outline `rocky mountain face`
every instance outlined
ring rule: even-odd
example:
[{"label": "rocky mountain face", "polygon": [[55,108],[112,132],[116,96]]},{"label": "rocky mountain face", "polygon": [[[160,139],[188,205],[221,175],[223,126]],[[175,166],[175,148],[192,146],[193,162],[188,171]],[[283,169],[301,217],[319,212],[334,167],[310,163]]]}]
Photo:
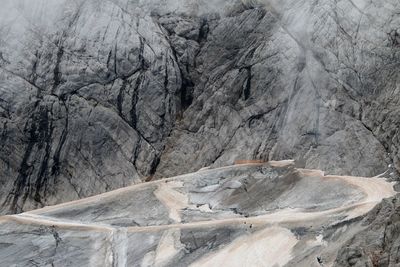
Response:
[{"label": "rocky mountain face", "polygon": [[[380,174],[397,181],[400,168],[400,4],[398,0],[272,0],[268,1],[210,0],[78,0],[74,1],[60,0],[1,0],[0,16],[0,214],[18,213],[44,206],[82,198],[149,180],[195,171],[206,166],[218,167],[231,164],[238,159],[276,160],[294,158],[302,167],[324,169],[329,174],[372,176]],[[334,244],[326,255],[337,266],[397,266],[399,261],[399,196],[382,202],[365,217],[361,214],[345,224],[324,221],[317,227],[328,231],[320,240],[317,232],[287,225],[272,232],[286,240],[302,255],[313,255],[306,259],[280,257],[279,265],[315,264],[315,258],[321,251],[298,249],[316,238],[317,245]],[[39,237],[32,244],[42,244],[44,251],[53,251],[53,240],[58,250],[62,250],[66,239],[71,245],[94,250],[84,255],[71,251],[78,263],[87,260],[87,254],[95,253],[111,236],[100,231],[94,236],[50,227],[77,211],[69,211],[48,225],[42,221],[29,227],[1,218],[0,235],[10,241],[0,243],[0,254],[14,253],[21,233]],[[196,239],[191,231],[185,230],[178,243],[189,250],[180,250],[180,259],[191,262],[209,248],[208,237],[226,240],[214,247],[226,245],[249,230],[246,225],[218,232],[196,230]],[[177,233],[159,231],[153,245],[149,240],[149,261],[155,264],[162,242],[177,241]],[[215,215],[240,217],[256,206],[237,207],[239,199],[233,197],[232,203]],[[149,202],[150,195],[135,193],[133,206]],[[128,236],[137,243],[151,237],[134,232]],[[186,216],[202,216],[209,210],[185,210]],[[126,239],[127,233],[111,230],[116,242]],[[121,265],[132,259],[120,258],[118,245],[114,256]],[[82,244],[75,240],[101,240]],[[259,193],[258,200],[271,204]],[[128,219],[118,218],[119,227]],[[26,246],[25,254],[35,252]],[[132,215],[142,216],[139,208]],[[351,193],[342,188],[340,194]],[[66,257],[51,260],[62,262]]]},{"label": "rocky mountain face", "polygon": [[202,167],[230,165],[235,159],[297,159],[304,167],[324,169],[329,173],[363,176],[371,176],[384,173],[396,180],[400,166],[399,106],[400,18],[400,4],[397,0],[247,1],[179,1],[165,0],[53,1],[3,0],[0,15],[0,213],[16,213],[47,205],[85,197],[154,178],[166,177],[197,170]]},{"label": "rocky mountain face", "polygon": [[387,1],[383,3],[358,1],[357,5],[349,1],[285,1],[262,8],[244,10],[216,20],[206,19],[208,33],[205,41],[199,42],[198,53],[190,53],[198,47],[189,37],[174,31],[170,37],[173,49],[187,61],[184,65],[189,74],[183,91],[188,107],[168,138],[156,175],[173,175],[180,172],[182,163],[194,170],[210,164],[216,166],[223,165],[237,158],[272,159],[300,158],[306,167],[325,169],[332,173],[372,176],[386,171],[388,166],[400,167],[397,157],[398,137],[398,72],[399,48],[397,30],[400,22],[394,12],[399,12],[399,3]]}]

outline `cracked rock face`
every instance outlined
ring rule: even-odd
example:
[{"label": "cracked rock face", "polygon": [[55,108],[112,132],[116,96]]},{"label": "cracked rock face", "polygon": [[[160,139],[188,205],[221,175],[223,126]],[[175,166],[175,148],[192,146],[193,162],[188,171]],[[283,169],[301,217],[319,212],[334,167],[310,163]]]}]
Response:
[{"label": "cracked rock face", "polygon": [[[157,173],[170,175],[179,173],[183,162],[193,170],[212,163],[218,167],[239,158],[276,159],[301,158],[307,167],[322,168],[334,173],[361,175],[375,175],[385,171],[392,160],[397,164],[397,124],[392,116],[397,116],[398,86],[398,72],[399,46],[385,33],[399,26],[399,21],[393,12],[400,9],[397,2],[385,1],[384,5],[377,1],[353,3],[349,1],[322,1],[311,3],[307,1],[285,1],[275,7],[245,10],[231,16],[209,21],[207,39],[200,46],[190,80],[193,101],[169,137]],[[186,44],[178,32],[171,37],[182,41],[172,43],[176,51],[185,50],[190,54],[191,48],[189,39]],[[192,67],[190,60],[187,66]]]},{"label": "cracked rock face", "polygon": [[400,208],[399,195],[393,198],[385,200],[376,207],[363,221],[364,230],[347,242],[343,248],[339,251],[335,266],[366,266],[370,267],[379,266],[397,266],[400,260],[399,248],[400,240],[399,232],[400,222],[399,214]]},{"label": "cracked rock face", "polygon": [[254,1],[131,1],[40,1],[34,6],[28,1],[5,0],[0,15],[0,213],[15,213],[47,205],[84,197],[140,182],[149,177],[165,177],[197,170],[202,167],[230,165],[235,159],[298,159],[305,167],[325,169],[328,173],[371,176],[388,171],[395,177],[400,168],[399,153],[399,55],[400,7],[397,0],[279,1],[258,2]]},{"label": "cracked rock face", "polygon": [[[97,8],[98,2],[82,2],[78,4],[60,1],[55,11],[42,7],[30,14],[29,6],[16,7],[10,2],[10,11],[14,7],[22,12],[20,22],[10,25],[4,23],[1,46],[2,55],[1,68],[1,122],[2,126],[1,151],[1,199],[3,211],[17,212],[39,206],[82,197],[128,185],[154,173],[167,136],[171,130],[180,109],[180,91],[182,80],[174,53],[164,33],[164,29],[148,15],[137,17],[110,1]],[[56,12],[57,18],[30,24],[28,14],[35,18],[42,13]],[[47,1],[41,1],[45,7]]]}]

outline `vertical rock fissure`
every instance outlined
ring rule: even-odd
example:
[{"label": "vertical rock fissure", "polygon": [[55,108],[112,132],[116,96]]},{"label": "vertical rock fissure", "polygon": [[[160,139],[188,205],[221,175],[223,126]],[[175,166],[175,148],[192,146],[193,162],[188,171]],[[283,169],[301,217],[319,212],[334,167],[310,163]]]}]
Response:
[{"label": "vertical rock fissure", "polygon": [[56,60],[55,65],[53,72],[53,79],[54,79],[52,88],[51,93],[54,93],[55,91],[61,83],[62,81],[62,73],[60,67],[63,55],[64,55],[64,49],[62,45],[60,45],[57,52],[56,56]]}]

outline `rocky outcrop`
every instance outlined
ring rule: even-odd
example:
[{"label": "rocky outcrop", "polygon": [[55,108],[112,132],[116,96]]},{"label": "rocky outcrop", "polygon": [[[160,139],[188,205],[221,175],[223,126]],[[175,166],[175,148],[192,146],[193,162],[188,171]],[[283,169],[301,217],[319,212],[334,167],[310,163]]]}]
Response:
[{"label": "rocky outcrop", "polygon": [[383,266],[398,266],[400,259],[399,248],[400,238],[399,233],[400,221],[399,214],[400,208],[399,196],[385,200],[371,211],[363,221],[364,230],[349,241],[339,252],[336,261],[336,266],[366,266],[370,267]]},{"label": "rocky outcrop", "polygon": [[385,172],[395,178],[399,165],[398,100],[398,65],[400,50],[396,34],[400,26],[397,16],[399,5],[396,0],[374,1],[255,1],[168,1],[164,4],[157,0],[141,2],[103,1],[42,1],[33,8],[28,1],[6,1],[1,14],[0,65],[0,193],[1,213],[15,213],[46,205],[84,197],[135,183],[154,176],[158,178],[196,170],[207,165],[218,166],[230,164],[237,159],[298,159],[305,167],[325,169],[329,173],[371,176]]}]

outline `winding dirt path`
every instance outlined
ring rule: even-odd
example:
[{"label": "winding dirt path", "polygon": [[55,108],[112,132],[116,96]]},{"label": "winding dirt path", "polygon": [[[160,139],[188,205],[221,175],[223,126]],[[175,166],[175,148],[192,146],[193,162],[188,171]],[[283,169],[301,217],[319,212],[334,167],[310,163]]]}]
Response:
[{"label": "winding dirt path", "polygon": [[[87,204],[93,201],[97,201],[116,196],[123,192],[128,192],[146,186],[155,185],[159,185],[159,189],[156,190],[156,194],[162,199],[162,203],[169,209],[172,210],[173,217],[177,223],[165,225],[149,226],[126,227],[128,232],[136,232],[157,231],[174,228],[194,228],[248,223],[256,225],[296,222],[315,220],[319,218],[325,218],[330,215],[339,214],[347,216],[348,220],[363,215],[369,211],[384,198],[388,198],[397,194],[393,188],[393,184],[381,178],[365,178],[361,177],[324,175],[321,171],[317,170],[299,169],[298,171],[307,176],[321,176],[326,179],[332,179],[341,180],[350,185],[355,186],[365,193],[366,197],[357,203],[323,211],[309,212],[303,212],[297,209],[287,209],[279,210],[273,213],[253,217],[241,218],[231,218],[218,220],[202,221],[186,223],[180,223],[179,213],[179,209],[184,207],[187,200],[184,195],[174,196],[172,195],[169,188],[164,186],[165,181],[172,181],[182,176],[131,186],[89,198],[53,206],[17,215],[12,215],[0,217],[0,221],[8,220],[23,223],[41,224],[58,226],[62,228],[99,231],[112,231],[116,229],[107,225],[94,223],[89,224],[73,221],[61,221],[52,217],[40,216],[41,213],[60,209],[81,204]],[[286,161],[281,162],[273,162],[274,166],[283,166],[289,163]],[[231,168],[231,166],[223,168]]]},{"label": "winding dirt path", "polygon": [[[188,178],[201,179],[202,175],[218,170],[225,170],[247,166],[260,166],[264,163],[247,163],[216,169],[205,169],[195,173],[131,186],[88,198],[48,207],[17,215],[0,216],[0,223],[10,223],[56,226],[61,229],[65,230],[107,233],[111,246],[113,266],[126,266],[129,247],[127,241],[127,236],[132,233],[147,233],[162,232],[163,236],[156,250],[144,255],[143,261],[153,266],[160,266],[180,253],[183,248],[179,238],[181,229],[214,229],[229,226],[236,226],[258,227],[256,232],[249,232],[233,240],[221,249],[207,253],[192,263],[192,267],[203,266],[282,266],[288,263],[293,257],[292,252],[295,246],[300,242],[285,224],[296,225],[300,226],[316,222],[323,225],[323,222],[338,223],[364,215],[385,198],[391,197],[396,194],[391,183],[382,178],[364,178],[360,177],[324,175],[323,171],[304,169],[296,169],[304,179],[316,177],[326,180],[336,180],[357,189],[364,195],[357,203],[345,204],[332,209],[316,211],[305,211],[301,209],[279,209],[274,212],[254,217],[239,217],[182,223],[181,218],[181,211],[186,208],[207,212],[204,207],[198,207],[189,203],[188,195],[178,190],[184,187],[183,181]],[[154,188],[153,194],[169,212],[169,216],[173,223],[169,224],[150,226],[120,227],[101,223],[89,223],[56,218],[43,215],[53,211],[63,211],[63,209],[79,206],[86,207],[107,200],[112,201],[118,199],[120,194],[139,191],[145,187]],[[293,165],[293,161],[268,162],[270,167],[285,167]]]}]

